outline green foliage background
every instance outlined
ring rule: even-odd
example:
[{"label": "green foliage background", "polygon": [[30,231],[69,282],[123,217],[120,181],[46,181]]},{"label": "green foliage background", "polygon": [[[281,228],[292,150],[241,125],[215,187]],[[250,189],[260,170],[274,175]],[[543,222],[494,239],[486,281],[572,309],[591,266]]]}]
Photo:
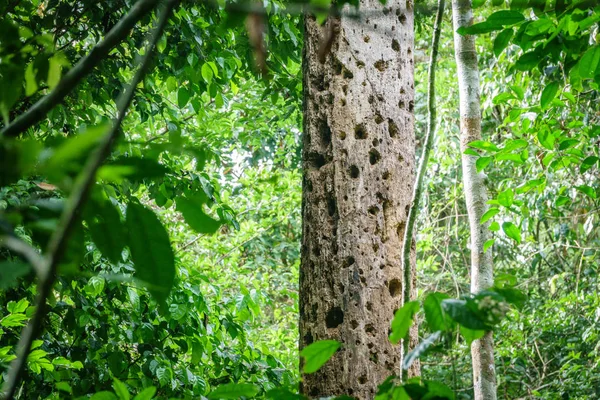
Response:
[{"label": "green foliage background", "polygon": [[[104,165],[68,244],[41,333],[28,359],[26,380],[20,387],[19,398],[84,398],[103,399],[181,398],[293,397],[299,377],[297,339],[301,177],[301,18],[294,5],[270,0],[265,7],[268,80],[256,70],[254,58],[261,55],[251,44],[244,24],[248,3],[236,3],[184,2],[175,12],[158,46],[153,67],[139,87],[115,149]],[[475,1],[479,52],[485,142],[471,144],[493,195],[490,219],[495,241],[486,245],[494,254],[498,288],[515,286],[528,296],[520,311],[512,310],[495,326],[500,398],[589,399],[599,397],[600,372],[598,272],[600,188],[598,178],[600,115],[598,107],[600,7],[593,2],[509,2]],[[0,140],[0,233],[19,237],[37,249],[44,249],[77,175],[115,111],[114,101],[129,80],[156,16],[151,12],[70,95],[43,120],[19,139]],[[472,398],[468,343],[477,333],[425,315],[446,298],[468,294],[468,229],[458,160],[458,96],[449,12],[445,19],[437,78],[439,128],[427,178],[427,192],[418,222],[418,286],[425,311],[416,315],[424,339],[440,331],[420,353],[423,379],[445,383],[462,399]],[[24,0],[0,2],[0,106],[5,126],[58,84],[62,75],[111,29],[133,4],[130,0],[109,1]],[[14,252],[0,248],[0,371],[6,373],[22,328],[34,311],[36,273]],[[422,137],[426,115],[426,59],[431,36],[433,4],[416,2],[416,133]]]}]

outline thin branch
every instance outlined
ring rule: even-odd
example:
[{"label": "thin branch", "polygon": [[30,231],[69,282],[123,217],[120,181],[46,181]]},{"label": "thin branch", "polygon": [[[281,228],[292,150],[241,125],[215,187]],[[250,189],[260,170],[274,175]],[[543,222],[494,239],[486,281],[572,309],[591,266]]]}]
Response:
[{"label": "thin branch", "polygon": [[[445,0],[438,0],[438,6],[433,33],[431,56],[428,73],[428,122],[425,143],[423,148],[414,189],[411,205],[407,219],[407,224],[403,240],[402,251],[402,260],[404,276],[403,305],[411,300],[411,294],[413,291],[412,279],[413,280],[410,258],[411,258],[411,249],[414,233],[414,229],[422,195],[425,187],[424,182],[428,160],[433,144],[433,140],[436,124],[435,80],[436,63],[438,52],[441,31],[441,27],[445,5]],[[404,356],[409,352],[409,340],[404,338],[403,342]],[[402,374],[404,383],[408,377],[408,371],[403,369]]]},{"label": "thin branch", "polygon": [[57,228],[50,239],[47,250],[45,274],[39,281],[36,303],[36,311],[21,335],[17,351],[17,357],[13,362],[8,373],[8,378],[3,388],[4,400],[12,400],[24,370],[31,345],[41,327],[46,314],[45,308],[47,299],[50,294],[56,278],[56,273],[71,231],[79,217],[80,211],[85,202],[88,193],[95,180],[96,172],[110,153],[113,145],[119,133],[121,124],[133,99],[136,87],[142,80],[150,65],[156,44],[161,36],[172,10],[178,2],[177,0],[169,0],[159,19],[140,65],[131,82],[117,101],[118,112],[117,117],[112,126],[103,139],[95,153],[88,160],[76,183],[72,193],[69,197]]},{"label": "thin branch", "polygon": [[47,113],[56,106],[75,88],[78,83],[106,58],[110,51],[127,37],[136,23],[156,6],[159,0],[139,0],[131,9],[109,32],[102,41],[92,48],[89,54],[84,57],[72,68],[67,72],[54,89],[47,95],[43,97],[28,110],[5,127],[0,133],[0,137],[14,137],[18,136],[45,118]]},{"label": "thin branch", "polygon": [[29,244],[15,236],[2,236],[0,239],[0,247],[4,247],[24,257],[31,265],[34,269],[39,279],[45,275],[45,265],[43,257],[31,246]]}]

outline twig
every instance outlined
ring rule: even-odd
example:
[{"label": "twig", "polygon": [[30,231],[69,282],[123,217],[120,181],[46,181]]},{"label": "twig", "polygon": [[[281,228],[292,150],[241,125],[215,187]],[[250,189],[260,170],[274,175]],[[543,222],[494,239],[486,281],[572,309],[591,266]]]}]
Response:
[{"label": "twig", "polygon": [[[425,142],[423,148],[414,189],[411,205],[407,219],[407,225],[403,239],[402,252],[402,259],[404,278],[403,304],[406,304],[410,300],[413,289],[412,280],[413,279],[410,260],[411,252],[411,248],[416,218],[418,214],[421,197],[424,189],[424,179],[430,153],[433,146],[433,139],[435,131],[436,123],[435,82],[435,72],[441,31],[441,27],[445,5],[445,0],[438,0],[438,6],[433,33],[431,56],[428,73],[428,122]],[[409,339],[403,339],[403,354],[406,355],[409,350]],[[402,373],[403,382],[406,382],[408,375],[408,370],[403,370]]]},{"label": "twig", "polygon": [[39,279],[45,275],[45,267],[44,260],[38,252],[34,248],[24,241],[14,236],[2,236],[0,239],[0,247],[5,247],[12,251],[21,255],[29,262],[34,269]]},{"label": "twig", "polygon": [[56,106],[75,88],[77,84],[97,66],[101,61],[105,59],[111,50],[128,36],[131,30],[139,20],[154,8],[159,0],[139,0],[131,9],[109,32],[102,41],[92,48],[89,54],[84,57],[71,69],[67,72],[54,89],[47,95],[43,97],[28,110],[0,131],[0,137],[15,137],[21,134],[34,125],[45,118],[47,113]]},{"label": "twig", "polygon": [[80,210],[95,179],[96,172],[111,151],[113,144],[119,133],[121,124],[133,99],[136,87],[142,80],[150,65],[156,44],[161,36],[173,8],[178,0],[169,0],[160,17],[140,65],[131,82],[117,101],[118,115],[112,126],[103,139],[95,153],[89,159],[77,180],[72,193],[68,199],[64,211],[61,216],[57,229],[50,238],[46,253],[44,275],[39,280],[36,304],[36,312],[22,332],[17,350],[17,358],[13,361],[3,388],[3,399],[12,400],[24,370],[31,345],[42,325],[43,320],[46,314],[45,309],[46,302],[55,281],[58,265],[64,253],[70,232],[79,218]]}]

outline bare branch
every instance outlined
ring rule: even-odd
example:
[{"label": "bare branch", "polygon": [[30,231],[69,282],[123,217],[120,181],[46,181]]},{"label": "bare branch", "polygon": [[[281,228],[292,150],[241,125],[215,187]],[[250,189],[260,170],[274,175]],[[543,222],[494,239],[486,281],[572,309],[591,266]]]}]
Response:
[{"label": "bare branch", "polygon": [[31,345],[41,327],[45,314],[46,300],[49,296],[56,278],[56,273],[71,231],[77,221],[80,210],[84,204],[88,193],[95,180],[96,172],[109,154],[120,130],[121,124],[132,101],[136,87],[142,80],[150,65],[156,44],[161,36],[172,10],[179,0],[169,0],[155,28],[141,63],[130,84],[124,91],[117,101],[118,114],[111,128],[107,133],[94,154],[90,157],[76,183],[73,191],[69,197],[57,229],[50,239],[47,250],[45,274],[39,281],[36,303],[36,312],[23,331],[19,343],[17,351],[17,357],[13,362],[8,373],[8,378],[3,389],[5,400],[12,400],[24,369]]}]

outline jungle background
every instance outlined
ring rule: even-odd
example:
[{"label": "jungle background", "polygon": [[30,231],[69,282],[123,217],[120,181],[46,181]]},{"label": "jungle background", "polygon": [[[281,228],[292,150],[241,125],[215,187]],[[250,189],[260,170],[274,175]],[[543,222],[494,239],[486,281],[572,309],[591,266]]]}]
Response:
[{"label": "jungle background", "polygon": [[[251,3],[192,2],[176,9],[158,44],[153,65],[138,88],[109,162],[100,169],[87,205],[67,247],[40,336],[34,341],[17,399],[59,399],[92,395],[92,399],[171,398],[292,397],[299,378],[298,333],[298,290],[301,190],[300,138],[302,129],[302,16],[294,4],[273,0],[263,2],[267,52],[257,48],[245,22]],[[495,329],[498,398],[600,399],[599,197],[598,162],[600,142],[599,78],[600,8],[593,0],[574,6],[539,7],[481,0],[474,2],[477,23],[500,9],[519,10],[525,24],[482,29],[478,38],[485,143],[480,165],[489,178],[492,196],[495,274],[528,296],[520,310],[512,310]],[[117,112],[114,101],[131,78],[156,17],[150,12],[93,72],[33,129],[17,141],[4,138],[0,143],[0,232],[16,235],[34,247],[43,247],[56,227],[65,199],[102,129]],[[0,2],[0,108],[5,126],[56,86],[63,75],[103,37],[132,6],[133,1],[16,0]],[[436,79],[438,124],[417,226],[418,296],[437,291],[456,298],[469,292],[468,224],[462,191],[458,134],[458,97],[450,12],[445,13]],[[0,381],[4,380],[23,326],[34,312],[35,274],[27,263],[7,248],[0,250]],[[469,348],[457,330],[452,337],[453,346],[437,345],[421,357],[423,379],[444,382],[461,399],[471,399],[472,387]],[[427,71],[435,4],[424,0],[415,3],[415,114],[418,148],[425,132]],[[156,267],[173,264],[177,272],[168,298],[131,278],[137,258]],[[228,383],[249,384],[231,397],[214,392]],[[428,327],[419,314],[421,337],[428,337]],[[168,277],[154,276],[149,282],[160,287]],[[259,69],[262,56],[268,72]]]}]

